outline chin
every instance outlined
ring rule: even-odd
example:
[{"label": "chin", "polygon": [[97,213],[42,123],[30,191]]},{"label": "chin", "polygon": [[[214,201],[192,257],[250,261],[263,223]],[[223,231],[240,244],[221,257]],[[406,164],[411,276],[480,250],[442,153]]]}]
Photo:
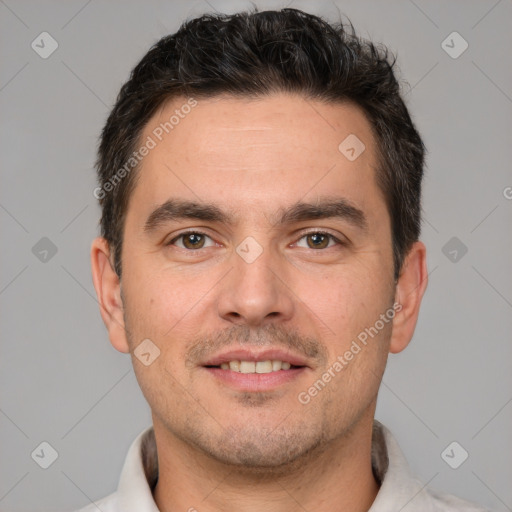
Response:
[{"label": "chin", "polygon": [[238,430],[232,427],[216,442],[210,441],[200,448],[213,458],[225,464],[236,467],[236,472],[254,475],[271,473],[274,477],[280,473],[284,475],[288,474],[296,468],[302,467],[306,459],[314,453],[318,454],[325,442],[321,434],[315,436],[311,430],[304,436],[303,426],[300,430],[302,434],[282,430],[277,432],[275,427],[265,428],[257,427],[243,430],[243,426]]}]

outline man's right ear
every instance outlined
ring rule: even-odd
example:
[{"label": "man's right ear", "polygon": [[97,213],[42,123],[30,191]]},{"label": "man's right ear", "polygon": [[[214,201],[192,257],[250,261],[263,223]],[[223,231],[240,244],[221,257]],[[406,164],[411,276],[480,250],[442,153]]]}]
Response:
[{"label": "man's right ear", "polygon": [[118,277],[110,262],[110,249],[108,243],[104,237],[96,237],[92,243],[91,250],[91,264],[93,281],[100,307],[100,312],[109,334],[109,338],[114,348],[123,353],[129,353],[129,346],[125,329],[123,312],[124,310],[121,294],[120,282]]}]

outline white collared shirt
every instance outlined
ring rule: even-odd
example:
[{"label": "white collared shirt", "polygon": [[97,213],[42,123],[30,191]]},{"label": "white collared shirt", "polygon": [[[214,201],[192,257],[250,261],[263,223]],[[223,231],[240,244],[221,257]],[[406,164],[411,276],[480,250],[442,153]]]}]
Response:
[{"label": "white collared shirt", "polygon": [[[487,510],[451,495],[438,493],[427,488],[412,475],[401,449],[388,429],[375,420],[372,441],[372,463],[374,475],[380,483],[380,488],[375,500],[368,512],[453,512],[457,511],[472,512],[483,512]],[[153,427],[149,427],[139,434],[130,447],[123,467],[117,491],[106,497],[81,509],[77,512],[113,512],[159,512],[152,495],[152,491],[158,478],[158,468],[156,446]]]}]

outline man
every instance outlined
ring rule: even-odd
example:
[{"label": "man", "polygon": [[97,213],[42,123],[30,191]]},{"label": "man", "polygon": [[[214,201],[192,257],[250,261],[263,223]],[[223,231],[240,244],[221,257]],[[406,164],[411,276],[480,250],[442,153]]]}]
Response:
[{"label": "man", "polygon": [[419,238],[424,146],[403,103],[388,54],[342,26],[331,26],[317,17],[293,9],[222,16],[206,16],[186,22],[176,34],[161,39],[136,66],[122,90],[103,130],[97,163],[102,236],[93,241],[91,255],[94,285],[113,347],[132,356],[135,374],[152,411],[153,426],[140,434],[129,450],[117,492],[83,510],[104,512],[297,510],[370,512],[484,510],[457,498],[429,491],[409,473],[406,462],[390,432],[374,419],[378,391],[388,354],[403,351],[412,338],[427,281],[426,250]]}]

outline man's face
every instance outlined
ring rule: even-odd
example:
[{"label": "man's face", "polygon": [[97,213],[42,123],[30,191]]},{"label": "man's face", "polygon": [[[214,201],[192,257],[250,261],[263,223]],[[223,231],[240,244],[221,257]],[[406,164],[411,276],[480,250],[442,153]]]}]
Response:
[{"label": "man's face", "polygon": [[[388,322],[356,352],[352,342],[393,306],[394,292],[390,218],[376,180],[376,149],[369,124],[360,110],[348,104],[329,105],[292,95],[281,94],[255,100],[220,97],[200,101],[160,142],[152,132],[187,101],[177,99],[160,109],[147,125],[141,141],[150,136],[158,143],[142,161],[140,175],[129,202],[124,232],[122,292],[128,346],[131,352],[144,340],[150,339],[161,353],[148,367],[134,356],[133,363],[139,384],[152,409],[155,427],[221,461],[255,467],[275,468],[326,447],[328,442],[342,437],[359,419],[373,417],[376,396],[389,350],[392,322]],[[231,374],[234,379],[225,379],[227,370],[206,367],[217,355],[242,348],[254,355],[273,348],[298,357],[303,367],[262,375]],[[187,210],[191,217],[150,214],[167,201],[215,206],[199,215],[196,207]],[[365,150],[354,160],[358,150],[338,146],[352,133],[365,144]],[[317,394],[307,392],[331,367],[331,376]],[[343,370],[332,369],[339,356],[344,359]],[[328,203],[345,205],[320,214]],[[352,347],[353,359],[343,357]]]}]

